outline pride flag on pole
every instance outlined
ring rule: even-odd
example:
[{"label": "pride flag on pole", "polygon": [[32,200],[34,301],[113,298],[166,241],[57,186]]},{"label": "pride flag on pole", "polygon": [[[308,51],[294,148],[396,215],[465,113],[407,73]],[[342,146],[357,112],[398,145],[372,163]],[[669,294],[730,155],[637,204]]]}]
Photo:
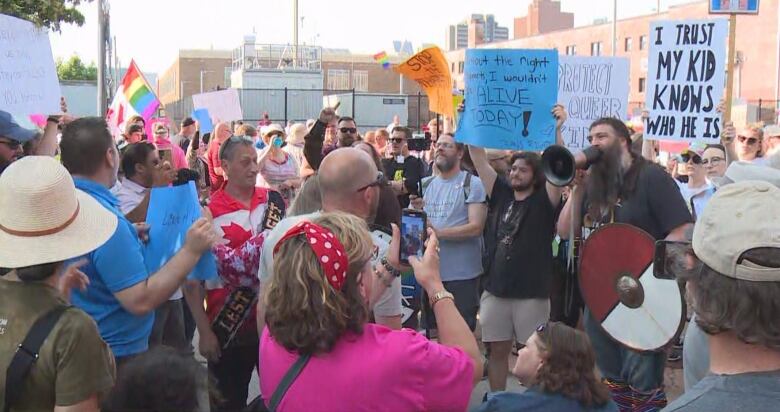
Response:
[{"label": "pride flag on pole", "polygon": [[147,123],[155,114],[161,103],[132,59],[130,65],[119,87],[116,92],[114,99],[108,110],[107,116],[107,120],[112,131],[116,135],[121,134],[124,128],[125,121],[135,115],[140,115]]},{"label": "pride flag on pole", "polygon": [[388,69],[390,66],[390,64],[388,60],[388,57],[385,51],[382,51],[382,52],[375,54],[373,57],[375,61],[381,64],[384,69]]}]

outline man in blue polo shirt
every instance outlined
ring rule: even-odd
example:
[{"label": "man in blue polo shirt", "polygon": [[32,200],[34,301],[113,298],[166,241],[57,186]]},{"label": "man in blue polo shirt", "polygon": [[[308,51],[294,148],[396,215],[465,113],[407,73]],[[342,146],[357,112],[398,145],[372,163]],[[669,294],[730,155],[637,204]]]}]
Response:
[{"label": "man in blue polo shirt", "polygon": [[171,260],[154,274],[149,274],[145,268],[141,241],[135,228],[119,210],[118,201],[108,190],[116,183],[119,160],[119,155],[105,121],[97,116],[75,120],[63,130],[60,146],[62,163],[73,176],[76,187],[92,196],[104,207],[116,215],[119,220],[116,230],[107,242],[86,256],[89,262],[82,270],[91,280],[86,291],[73,291],[72,302],[95,319],[102,337],[110,345],[119,366],[134,356],[146,351],[153,323],[153,310],[164,302],[181,286],[204,252],[208,251],[216,239],[212,225],[207,219],[201,218],[192,225],[187,234],[185,244]]}]

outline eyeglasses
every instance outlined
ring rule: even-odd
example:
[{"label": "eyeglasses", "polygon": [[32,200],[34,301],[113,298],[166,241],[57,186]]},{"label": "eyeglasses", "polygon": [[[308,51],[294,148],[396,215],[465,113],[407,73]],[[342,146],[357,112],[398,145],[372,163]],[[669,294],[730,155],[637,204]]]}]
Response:
[{"label": "eyeglasses", "polygon": [[17,150],[21,145],[21,143],[17,141],[13,140],[0,140],[0,143],[5,144],[9,149],[13,150]]},{"label": "eyeglasses", "polygon": [[753,145],[757,143],[758,141],[758,139],[753,137],[748,138],[748,137],[740,135],[737,137],[740,143],[746,143],[747,141],[747,145]]},{"label": "eyeglasses", "polygon": [[706,166],[710,164],[714,164],[719,163],[725,160],[724,158],[715,156],[709,159],[703,159],[701,162],[702,165]]},{"label": "eyeglasses", "polygon": [[358,189],[357,188],[357,192],[361,192],[367,190],[368,188],[377,186],[381,185],[384,181],[384,174],[380,171],[379,171],[375,180],[368,184]]},{"label": "eyeglasses", "polygon": [[702,160],[701,157],[695,154],[684,154],[680,157],[682,158],[683,162],[687,163],[691,160],[693,164],[702,164]]},{"label": "eyeglasses", "polygon": [[401,138],[394,138],[390,139],[392,143],[403,143],[405,139]]},{"label": "eyeglasses", "polygon": [[356,130],[358,129],[354,128],[343,127],[339,129],[341,133],[345,133],[354,134],[358,131]]}]

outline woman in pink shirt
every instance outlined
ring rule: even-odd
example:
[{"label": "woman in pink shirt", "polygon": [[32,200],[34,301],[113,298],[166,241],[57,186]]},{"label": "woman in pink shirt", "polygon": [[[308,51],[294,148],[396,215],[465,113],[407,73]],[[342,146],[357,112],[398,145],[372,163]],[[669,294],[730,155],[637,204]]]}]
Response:
[{"label": "woman in pink shirt", "polygon": [[[369,303],[392,281],[392,275],[382,268],[376,270],[370,264],[374,246],[365,221],[352,215],[335,213],[321,215],[310,222],[303,221],[288,231],[274,249],[274,276],[265,288],[265,327],[260,342],[260,383],[263,399],[272,411],[466,411],[473,386],[482,377],[482,358],[473,335],[455,307],[452,297],[443,287],[439,274],[438,241],[431,230],[424,260],[411,259],[417,280],[431,296],[439,333],[439,343],[429,341],[422,335],[407,329],[395,331],[380,325],[368,323]],[[303,367],[284,392],[278,390],[283,379],[294,364]],[[400,236],[395,226],[389,256],[398,253]]]}]

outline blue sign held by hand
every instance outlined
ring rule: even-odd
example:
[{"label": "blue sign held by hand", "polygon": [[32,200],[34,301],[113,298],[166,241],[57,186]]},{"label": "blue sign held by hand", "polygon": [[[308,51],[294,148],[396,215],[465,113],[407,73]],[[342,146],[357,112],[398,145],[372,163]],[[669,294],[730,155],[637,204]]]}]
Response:
[{"label": "blue sign held by hand", "polygon": [[[154,273],[171,259],[184,245],[187,231],[192,224],[202,215],[194,182],[190,181],[187,185],[157,188],[152,188],[146,221],[149,226],[149,240],[144,249],[144,256],[148,273]],[[217,270],[215,258],[211,252],[207,252],[202,256],[189,276],[190,279],[207,280],[217,276]]]},{"label": "blue sign held by hand", "polygon": [[195,109],[192,113],[192,118],[199,123],[199,129],[201,134],[210,133],[213,131],[213,123],[211,119],[209,114],[208,109],[202,108],[200,109]]},{"label": "blue sign held by hand", "polygon": [[558,87],[558,56],[556,50],[522,49],[468,49],[466,53],[465,72],[465,109],[460,118],[456,140],[477,146],[500,149],[540,151],[555,142],[555,120],[550,111],[556,103]]}]

